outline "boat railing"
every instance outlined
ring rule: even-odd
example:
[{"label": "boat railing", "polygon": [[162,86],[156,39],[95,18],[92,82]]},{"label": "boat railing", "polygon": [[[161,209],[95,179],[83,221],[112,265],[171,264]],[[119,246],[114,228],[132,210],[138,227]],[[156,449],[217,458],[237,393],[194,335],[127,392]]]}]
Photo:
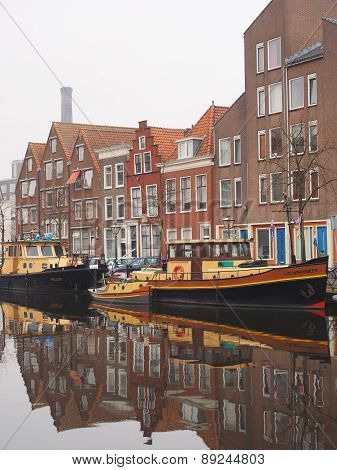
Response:
[{"label": "boat railing", "polygon": [[[171,281],[196,280],[194,281],[201,280],[216,281],[230,279],[252,276],[263,273],[270,270],[266,266],[259,268],[248,268],[238,269],[232,272],[228,271],[206,271],[178,272],[180,271],[166,272],[159,271],[155,273],[154,272],[152,277],[147,280],[158,281],[162,280]],[[227,276],[223,276],[224,273],[231,274]],[[203,276],[207,274],[207,277]]]}]

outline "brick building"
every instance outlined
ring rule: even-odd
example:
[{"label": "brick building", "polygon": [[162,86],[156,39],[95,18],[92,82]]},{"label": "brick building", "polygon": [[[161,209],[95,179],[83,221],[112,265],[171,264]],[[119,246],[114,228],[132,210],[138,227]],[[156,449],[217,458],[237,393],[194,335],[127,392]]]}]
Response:
[{"label": "brick building", "polygon": [[[238,234],[254,238],[253,255],[280,263],[290,262],[290,240],[288,220],[284,211],[284,192],[288,201],[292,201],[294,217],[290,221],[293,245],[297,259],[301,258],[298,211],[296,216],[300,175],[304,175],[299,168],[297,173],[292,155],[294,141],[307,159],[322,148],[328,140],[335,140],[336,132],[332,123],[336,122],[336,100],[326,83],[335,83],[337,67],[334,55],[337,36],[337,21],[324,17],[329,16],[337,18],[337,8],[332,0],[319,1],[315,0],[272,0],[244,34],[245,54],[245,92],[232,106],[215,127],[217,177],[214,184],[220,195],[219,207],[213,212],[216,233],[220,238],[226,226],[225,218],[232,218]],[[314,165],[304,183],[306,194],[311,196],[304,213],[307,258],[333,253],[334,236],[329,218],[337,213],[336,197],[330,187],[320,187],[323,177]],[[329,155],[332,170],[336,172],[335,151]],[[337,258],[335,250],[331,259]]]}]

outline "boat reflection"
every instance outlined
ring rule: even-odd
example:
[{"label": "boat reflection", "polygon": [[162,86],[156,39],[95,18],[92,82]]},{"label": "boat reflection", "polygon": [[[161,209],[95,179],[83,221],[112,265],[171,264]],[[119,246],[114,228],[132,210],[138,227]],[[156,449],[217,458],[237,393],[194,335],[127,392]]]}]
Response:
[{"label": "boat reflection", "polygon": [[[329,353],[328,331],[325,318],[307,316],[296,320],[288,329],[282,324],[281,332],[269,324],[267,330],[263,318],[244,312],[231,313],[219,311],[179,312],[138,312],[119,311],[94,304],[86,321],[72,320],[61,315],[55,318],[33,308],[2,302],[3,331],[16,337],[17,345],[17,357],[32,409],[49,406],[57,431],[88,427],[102,423],[135,420],[139,422],[144,442],[151,444],[157,433],[188,429],[196,432],[210,449],[314,449],[333,448],[337,445],[336,374],[337,359]],[[334,322],[328,328],[334,345]]]}]

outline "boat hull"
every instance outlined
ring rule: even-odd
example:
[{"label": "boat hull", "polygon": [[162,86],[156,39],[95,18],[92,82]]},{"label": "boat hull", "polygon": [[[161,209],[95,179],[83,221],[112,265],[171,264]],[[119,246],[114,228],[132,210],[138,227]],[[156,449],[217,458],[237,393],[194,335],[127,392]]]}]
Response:
[{"label": "boat hull", "polygon": [[104,273],[104,269],[90,269],[84,266],[75,267],[55,268],[36,273],[17,274],[5,275],[0,275],[0,291],[38,292],[69,293],[73,292],[76,293],[87,292],[88,289],[97,287],[102,280]]},{"label": "boat hull", "polygon": [[213,306],[251,307],[294,308],[307,308],[321,310],[325,307],[326,287],[327,257],[298,265],[272,269],[267,272],[250,276],[244,276],[235,278],[193,281],[156,281],[150,282],[152,289],[152,298],[154,303],[199,304]]}]

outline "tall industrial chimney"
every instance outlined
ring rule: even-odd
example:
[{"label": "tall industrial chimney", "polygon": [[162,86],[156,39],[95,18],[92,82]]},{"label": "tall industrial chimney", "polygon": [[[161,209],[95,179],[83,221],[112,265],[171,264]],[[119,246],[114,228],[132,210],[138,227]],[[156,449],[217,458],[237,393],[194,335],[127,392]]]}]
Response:
[{"label": "tall industrial chimney", "polygon": [[73,89],[70,87],[63,87],[60,89],[61,93],[61,122],[66,122],[71,123],[73,122],[72,105],[72,95]]}]

